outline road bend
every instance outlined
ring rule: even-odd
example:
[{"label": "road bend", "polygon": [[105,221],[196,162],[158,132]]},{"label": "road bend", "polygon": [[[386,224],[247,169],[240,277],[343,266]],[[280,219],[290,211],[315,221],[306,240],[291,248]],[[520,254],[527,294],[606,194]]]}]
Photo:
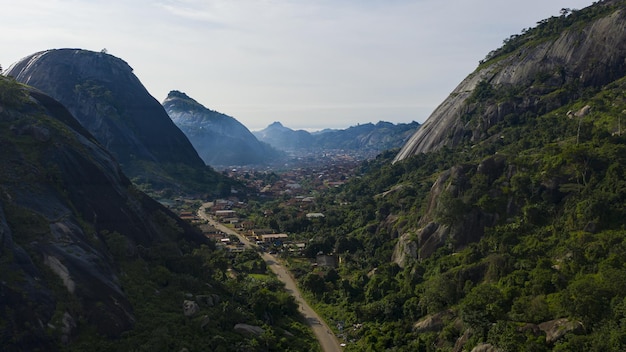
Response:
[{"label": "road bend", "polygon": [[[342,351],[339,341],[325,322],[308,304],[301,294],[291,273],[282,265],[279,259],[268,253],[262,253],[261,256],[269,268],[276,274],[278,279],[285,284],[285,288],[294,298],[299,306],[299,311],[313,331],[321,347],[324,352],[337,352]],[[210,207],[212,203],[205,203],[198,209],[198,217],[207,221],[213,226],[225,233],[237,236],[246,248],[256,248],[256,244],[251,243],[246,237],[216,221],[206,213],[206,208]]]}]

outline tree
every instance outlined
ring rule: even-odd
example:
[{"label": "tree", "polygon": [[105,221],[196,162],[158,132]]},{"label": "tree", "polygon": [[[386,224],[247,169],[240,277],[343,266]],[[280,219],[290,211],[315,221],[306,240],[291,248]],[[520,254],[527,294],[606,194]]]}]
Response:
[{"label": "tree", "polygon": [[485,337],[488,330],[491,325],[501,319],[505,315],[504,302],[504,297],[501,291],[496,286],[489,284],[482,284],[474,288],[465,298],[461,303],[461,307],[460,311],[462,320],[478,333]]},{"label": "tree", "polygon": [[318,295],[326,291],[326,284],[323,278],[321,278],[318,274],[314,273],[310,273],[306,275],[302,281],[302,286],[314,294]]},{"label": "tree", "polygon": [[591,326],[601,321],[606,314],[610,304],[611,294],[605,289],[606,285],[595,275],[584,275],[571,282],[569,286],[562,292],[562,306],[569,315],[581,319],[586,326]]}]

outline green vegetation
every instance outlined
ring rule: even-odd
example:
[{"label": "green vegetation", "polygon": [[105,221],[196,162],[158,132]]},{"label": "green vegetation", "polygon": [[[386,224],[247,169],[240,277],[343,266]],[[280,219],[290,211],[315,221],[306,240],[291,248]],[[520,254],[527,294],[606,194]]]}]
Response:
[{"label": "green vegetation", "polygon": [[[237,254],[216,250],[214,244],[199,245],[193,230],[123,179],[116,181],[117,170],[111,169],[105,154],[98,155],[79,133],[64,124],[29,95],[25,87],[8,78],[0,77],[0,255],[0,345],[7,350],[122,351],[239,351],[315,351],[319,349],[312,334],[298,313],[297,304],[254,252],[247,251]],[[131,230],[111,230],[115,225],[102,220],[110,209],[94,208],[95,203],[119,210],[131,221],[142,223]],[[221,192],[229,195],[232,181],[214,172],[205,174],[200,171],[192,179],[200,184],[206,176],[225,183]],[[261,330],[251,334],[234,329],[236,324],[246,324]],[[100,279],[113,281],[111,285],[103,285]],[[118,308],[128,315],[106,310]],[[210,194],[212,182],[203,185]],[[186,301],[192,308],[186,312],[183,306]],[[178,170],[181,176],[194,171]],[[111,324],[103,329],[101,319]],[[102,289],[112,296],[94,291]],[[118,280],[122,292],[116,292]]]},{"label": "green vegetation", "polygon": [[[622,132],[622,118],[626,110],[626,77],[604,86],[584,86],[575,80],[561,86],[550,79],[563,73],[560,66],[551,73],[538,73],[529,87],[495,87],[486,81],[478,83],[461,117],[467,132],[454,148],[446,147],[393,164],[396,151],[386,152],[363,164],[357,176],[343,186],[315,194],[315,208],[326,216],[308,220],[303,209],[277,201],[264,203],[252,202],[246,214],[258,226],[289,233],[292,238],[308,241],[303,257],[287,260],[304,293],[346,344],[346,351],[437,351],[470,350],[484,342],[505,351],[626,351],[626,138]],[[171,240],[148,247],[134,246],[125,233],[101,232],[106,248],[117,264],[123,289],[134,307],[135,327],[116,340],[107,339],[84,326],[68,350],[74,350],[256,350],[277,351],[316,350],[316,344],[297,313],[297,305],[252,250],[233,255],[207,246],[198,246],[177,238],[182,229],[162,212],[157,214],[160,226]],[[552,38],[566,28],[573,29],[624,4],[620,1],[604,1],[601,5],[578,11],[568,11],[506,41],[503,47],[486,58],[486,65],[524,47]],[[46,220],[20,205],[5,206],[9,226],[23,235],[24,245],[46,234]],[[39,164],[40,155],[27,147],[34,139],[10,132],[9,123],[4,123],[3,139],[26,147],[19,153],[7,147],[0,150],[5,161]],[[5,168],[0,175],[16,185],[19,180],[44,179],[58,186],[57,192],[65,194],[55,168],[28,174],[27,169]],[[11,80],[0,80],[8,92],[0,97],[6,106],[27,102]],[[319,252],[336,254],[341,262],[336,268],[309,265]],[[201,188],[204,175],[166,165],[173,177],[188,177]],[[508,103],[517,108],[485,122],[488,109]],[[260,334],[247,335],[233,330],[239,322],[263,328]],[[215,177],[210,192],[227,195],[232,185]],[[62,310],[75,310],[78,302],[69,300],[57,307],[54,322],[60,320]],[[186,316],[183,312],[183,301],[194,301],[198,311]],[[8,270],[12,262],[11,253],[1,253],[0,268]],[[0,319],[0,330],[12,323],[7,319]],[[17,283],[21,275],[5,276]]]},{"label": "green vegetation", "polygon": [[[190,351],[231,351],[235,350],[256,351],[314,351],[318,348],[312,335],[304,322],[299,320],[295,301],[284,289],[282,284],[274,276],[253,274],[267,271],[257,268],[258,254],[250,256],[248,252],[230,255],[223,251],[217,251],[204,246],[180,255],[175,254],[175,246],[156,247],[131,255],[125,250],[124,237],[114,233],[107,235],[107,242],[121,267],[121,278],[124,289],[135,309],[136,322],[134,328],[118,339],[112,340],[99,336],[88,330],[82,332],[77,341],[67,348],[68,351],[173,351],[179,351],[184,348]],[[261,327],[265,331],[259,335],[247,335],[234,331],[234,325],[243,323]],[[197,312],[189,316],[183,314],[183,301],[195,301],[199,308]],[[231,265],[242,271],[229,271]]]},{"label": "green vegetation", "polygon": [[28,99],[28,95],[25,90],[23,85],[17,82],[16,82],[14,78],[0,77],[0,103],[8,107],[14,107],[23,105],[27,103]]},{"label": "green vegetation", "polygon": [[535,27],[522,29],[522,33],[513,35],[503,41],[503,46],[498,49],[491,51],[481,62],[481,64],[488,62],[495,59],[499,59],[506,55],[515,51],[521,47],[538,43],[549,39],[561,34],[566,29],[573,29],[589,23],[595,19],[599,18],[614,11],[622,6],[619,1],[599,1],[600,3],[604,2],[603,6],[592,6],[579,10],[575,9],[563,8],[559,17],[555,16],[539,21]]},{"label": "green vegetation", "polygon": [[[626,141],[621,126],[626,104],[626,78],[599,89],[590,87],[570,103],[556,109],[543,108],[533,112],[512,113],[494,123],[480,143],[469,143],[417,156],[392,165],[393,152],[385,153],[362,166],[360,176],[338,189],[318,195],[315,206],[327,216],[312,223],[290,209],[272,206],[273,219],[268,219],[280,232],[297,230],[297,235],[311,240],[305,255],[313,259],[319,251],[338,254],[342,262],[336,270],[293,265],[303,290],[329,322],[341,322],[344,329],[335,331],[348,343],[347,351],[420,351],[451,350],[459,344],[469,350],[480,343],[488,343],[507,351],[571,351],[575,350],[610,351],[625,350],[626,254]],[[432,222],[450,229],[433,252],[419,252],[425,244],[418,236]],[[472,102],[498,101],[519,93],[484,86],[476,91]],[[398,243],[415,243],[418,256],[408,255],[400,266],[390,261]],[[478,125],[481,114],[472,111],[465,121]],[[442,191],[431,200],[434,190]],[[439,180],[439,188],[432,186]]]}]

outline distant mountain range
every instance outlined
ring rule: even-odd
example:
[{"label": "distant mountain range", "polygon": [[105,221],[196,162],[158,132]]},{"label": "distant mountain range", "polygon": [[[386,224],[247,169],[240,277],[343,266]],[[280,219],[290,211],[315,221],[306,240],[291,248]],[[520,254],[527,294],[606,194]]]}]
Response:
[{"label": "distant mountain range", "polygon": [[264,164],[283,156],[283,154],[265,143],[260,142],[246,127],[234,118],[219,112],[210,110],[180,91],[171,91],[163,103],[165,109],[174,123],[183,131],[205,163],[209,165],[216,166]]},{"label": "distant mountain range", "polygon": [[295,130],[285,127],[279,122],[274,122],[264,129],[253,133],[258,139],[269,144],[278,149],[293,152],[297,152],[321,150],[350,150],[373,154],[386,150],[401,147],[420,126],[417,122],[395,124],[381,121],[375,124],[371,123],[362,124],[341,130],[335,130],[329,129],[311,133],[304,130]]}]

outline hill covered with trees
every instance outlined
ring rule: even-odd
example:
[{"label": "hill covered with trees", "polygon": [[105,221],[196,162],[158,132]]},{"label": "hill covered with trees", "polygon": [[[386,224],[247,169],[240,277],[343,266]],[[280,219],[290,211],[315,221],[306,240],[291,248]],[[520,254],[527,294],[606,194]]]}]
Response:
[{"label": "hill covered with trees", "polygon": [[[520,80],[517,85],[483,76],[468,89],[447,126],[451,126],[439,141],[429,140],[427,149],[409,147],[400,158],[392,151],[364,164],[359,177],[318,197],[316,208],[327,216],[313,221],[301,220],[299,232],[310,239],[309,257],[321,252],[333,253],[341,259],[337,269],[306,269],[293,260],[292,265],[304,288],[330,320],[336,322],[351,351],[460,351],[478,348],[508,351],[616,351],[626,349],[626,182],[626,147],[622,124],[626,108],[626,56],[622,42],[606,45],[616,37],[586,36],[578,45],[595,49],[574,67],[557,65],[546,56],[544,64],[533,68],[533,81]],[[626,3],[622,1],[603,1],[581,10],[573,11],[539,22],[537,27],[506,41],[503,47],[488,56],[476,71],[512,72],[521,59],[567,38],[604,29],[626,36]],[[416,134],[441,121],[427,121]],[[289,215],[276,210],[276,219],[289,219]],[[568,72],[586,72],[584,77],[569,76]]]}]

